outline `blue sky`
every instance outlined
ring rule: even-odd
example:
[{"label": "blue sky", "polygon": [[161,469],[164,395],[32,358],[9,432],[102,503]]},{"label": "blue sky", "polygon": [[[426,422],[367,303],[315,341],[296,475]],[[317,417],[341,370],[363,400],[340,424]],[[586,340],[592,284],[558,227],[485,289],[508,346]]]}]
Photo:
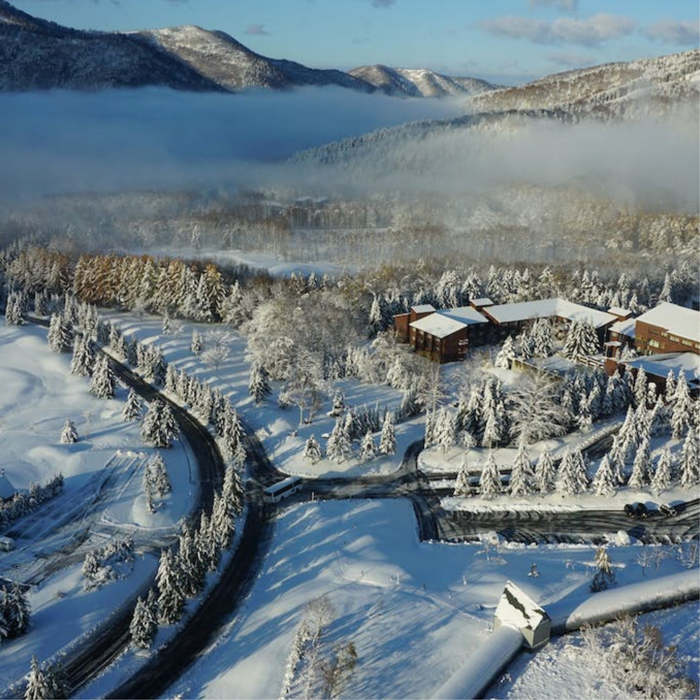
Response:
[{"label": "blue sky", "polygon": [[225,31],[254,50],[268,56],[289,58],[316,67],[338,67],[344,69],[375,62],[404,67],[426,67],[457,75],[473,75],[506,82],[515,82],[549,73],[592,64],[658,55],[694,48],[698,45],[698,3],[693,0],[17,0],[14,4],[25,11],[77,28],[133,30],[138,28],[192,24]]}]

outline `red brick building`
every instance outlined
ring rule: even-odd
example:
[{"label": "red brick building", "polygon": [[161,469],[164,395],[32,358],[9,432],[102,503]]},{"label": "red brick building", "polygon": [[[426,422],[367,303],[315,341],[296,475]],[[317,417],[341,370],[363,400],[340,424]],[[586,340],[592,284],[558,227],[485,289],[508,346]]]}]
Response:
[{"label": "red brick building", "polygon": [[635,319],[635,348],[639,354],[650,354],[684,352],[692,352],[700,355],[700,312],[670,303],[664,302],[646,312]]}]

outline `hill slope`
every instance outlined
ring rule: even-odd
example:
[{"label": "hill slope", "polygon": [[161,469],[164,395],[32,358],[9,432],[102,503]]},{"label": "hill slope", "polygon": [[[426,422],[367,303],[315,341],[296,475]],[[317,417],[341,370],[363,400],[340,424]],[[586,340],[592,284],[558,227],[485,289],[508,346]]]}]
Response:
[{"label": "hill slope", "polygon": [[422,97],[438,97],[468,95],[495,89],[495,86],[483,80],[467,77],[455,77],[444,75],[428,69],[416,69],[394,68],[378,64],[376,65],[358,67],[349,71],[350,74],[369,83],[388,94],[405,96]]}]

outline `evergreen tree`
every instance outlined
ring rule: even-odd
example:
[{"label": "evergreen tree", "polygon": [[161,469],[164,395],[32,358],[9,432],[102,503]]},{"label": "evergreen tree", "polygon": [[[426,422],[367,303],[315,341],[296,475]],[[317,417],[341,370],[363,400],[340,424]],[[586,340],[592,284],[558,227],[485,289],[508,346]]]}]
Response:
[{"label": "evergreen tree", "polygon": [[444,454],[455,445],[456,439],[456,423],[454,414],[446,408],[443,407],[438,413],[436,428],[435,440]]},{"label": "evergreen tree", "polygon": [[692,423],[692,402],[690,398],[688,387],[684,372],[680,372],[677,380],[672,404],[673,404],[671,419],[672,434],[674,438],[680,438],[685,435]]},{"label": "evergreen tree", "polygon": [[146,466],[146,472],[150,475],[150,479],[154,493],[160,497],[164,497],[172,491],[172,488],[164,461],[160,454],[156,454],[151,457]]},{"label": "evergreen tree", "polygon": [[138,395],[133,388],[130,388],[122,413],[122,418],[124,422],[134,422],[140,420],[142,413],[142,405]]},{"label": "evergreen tree", "polygon": [[693,430],[689,430],[684,440],[681,452],[680,465],[680,485],[686,488],[695,486],[700,483],[700,447],[697,433]]},{"label": "evergreen tree", "polygon": [[500,474],[493,452],[489,451],[488,457],[485,465],[481,473],[479,483],[481,498],[491,499],[501,493],[501,479]]},{"label": "evergreen tree", "polygon": [[178,375],[177,371],[173,365],[169,364],[166,371],[164,389],[168,393],[177,396],[177,385]]},{"label": "evergreen tree", "polygon": [[186,522],[182,528],[178,541],[178,549],[177,560],[181,576],[182,586],[184,594],[189,597],[196,595],[203,586],[205,570],[201,565],[201,561],[196,546],[195,540],[191,529]]},{"label": "evergreen tree", "polygon": [[656,462],[655,470],[651,482],[652,491],[657,495],[671,487],[672,478],[672,459],[670,449],[664,448]]},{"label": "evergreen tree", "polygon": [[602,459],[596,473],[592,483],[592,487],[596,495],[601,496],[610,496],[615,493],[617,481],[615,470],[607,454]]},{"label": "evergreen tree", "polygon": [[74,424],[70,419],[66,419],[62,431],[60,438],[60,442],[63,444],[69,444],[76,443],[79,439],[78,433]]},{"label": "evergreen tree", "polygon": [[227,548],[232,541],[235,531],[235,520],[232,513],[232,509],[228,507],[225,500],[220,494],[216,495],[212,512],[212,527],[218,544],[221,549]]},{"label": "evergreen tree", "polygon": [[200,518],[200,523],[197,535],[197,541],[200,558],[204,567],[208,571],[216,571],[220,556],[218,544],[210,519],[206,512],[202,511]]},{"label": "evergreen tree", "polygon": [[115,381],[113,372],[105,355],[102,355],[96,359],[92,376],[90,387],[90,392],[98,398],[113,398],[115,394]]},{"label": "evergreen tree", "polygon": [[192,334],[191,345],[191,351],[195,356],[199,356],[202,352],[204,348],[202,337],[200,333],[196,330],[193,330]]},{"label": "evergreen tree", "polygon": [[668,402],[672,401],[675,393],[676,387],[675,375],[672,369],[670,369],[666,377],[665,394],[666,401]]},{"label": "evergreen tree", "polygon": [[49,328],[47,338],[48,344],[51,350],[55,352],[63,352],[63,340],[61,330],[61,318],[60,314],[55,313],[50,316]]},{"label": "evergreen tree", "polygon": [[346,429],[346,422],[343,417],[339,417],[336,422],[332,431],[327,441],[326,450],[326,457],[337,463],[341,463],[347,459],[352,455],[352,448],[350,439]]},{"label": "evergreen tree", "polygon": [[629,487],[638,489],[647,486],[650,482],[650,452],[648,439],[643,439],[638,447],[634,460],[632,472],[628,484]]},{"label": "evergreen tree", "polygon": [[149,442],[157,447],[164,448],[170,447],[172,440],[178,435],[178,428],[169,405],[158,399],[152,401],[144,418],[142,423],[141,434],[144,441]]},{"label": "evergreen tree", "polygon": [[384,455],[394,455],[396,452],[396,440],[394,424],[394,418],[393,413],[387,411],[385,415],[382,427],[380,439],[379,452]]},{"label": "evergreen tree", "polygon": [[244,499],[244,493],[238,472],[234,469],[232,465],[228,465],[226,469],[221,493],[221,497],[224,504],[229,510],[233,519],[242,512]]},{"label": "evergreen tree", "polygon": [[634,383],[634,387],[633,391],[634,395],[634,402],[636,406],[646,405],[647,391],[648,379],[645,370],[641,366],[637,371]]},{"label": "evergreen tree", "polygon": [[487,447],[496,447],[500,445],[504,438],[504,427],[502,419],[494,404],[488,410],[486,417],[486,421],[482,440],[482,444]]},{"label": "evergreen tree", "polygon": [[363,439],[361,445],[361,452],[360,456],[362,461],[368,461],[374,458],[377,453],[375,442],[372,432],[368,429]]},{"label": "evergreen tree", "polygon": [[470,495],[471,491],[469,479],[469,472],[467,459],[465,455],[462,460],[458,471],[454,494],[455,497],[465,497]]},{"label": "evergreen tree", "polygon": [[576,495],[584,492],[589,484],[584,461],[582,456],[580,450],[566,450],[561,461],[559,468],[558,477],[556,486],[558,492],[567,495]]},{"label": "evergreen tree", "polygon": [[183,611],[185,598],[183,590],[181,576],[172,550],[163,550],[161,556],[156,577],[158,588],[158,620],[160,624],[170,625],[176,623],[180,618]]},{"label": "evergreen tree", "polygon": [[53,690],[51,682],[45,670],[41,668],[36,656],[32,656],[31,662],[30,671],[27,677],[27,683],[24,696],[25,700],[46,700],[54,698]]},{"label": "evergreen tree", "polygon": [[533,482],[534,477],[530,461],[527,454],[526,446],[524,441],[520,441],[519,448],[513,463],[508,490],[509,494],[514,497],[526,496],[532,494],[534,485]]},{"label": "evergreen tree", "polygon": [[136,647],[144,649],[150,648],[158,628],[157,621],[152,611],[143,599],[139,597],[136,604],[129,629],[132,642]]},{"label": "evergreen tree", "polygon": [[515,357],[515,350],[512,336],[507,336],[499,352],[496,357],[494,364],[495,367],[503,369],[509,369],[511,362]]},{"label": "evergreen tree", "polygon": [[550,453],[545,449],[541,454],[536,464],[535,471],[535,482],[537,489],[540,493],[547,493],[553,491],[555,487],[556,475],[556,469]]},{"label": "evergreen tree", "polygon": [[71,373],[81,376],[88,376],[92,373],[94,361],[94,357],[91,348],[91,343],[85,335],[75,337],[73,349],[73,354],[71,362]]},{"label": "evergreen tree", "polygon": [[313,435],[311,435],[306,442],[303,454],[304,459],[310,460],[311,464],[315,464],[322,459],[322,455],[320,445]]},{"label": "evergreen tree", "polygon": [[257,362],[252,365],[249,383],[249,393],[254,399],[257,406],[271,393],[268,374],[262,363]]}]

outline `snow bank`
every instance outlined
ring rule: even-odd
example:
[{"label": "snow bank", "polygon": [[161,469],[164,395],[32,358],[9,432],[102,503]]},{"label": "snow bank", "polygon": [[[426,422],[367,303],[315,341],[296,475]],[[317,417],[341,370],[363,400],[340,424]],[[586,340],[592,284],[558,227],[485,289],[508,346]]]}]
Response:
[{"label": "snow bank", "polygon": [[638,613],[672,605],[681,602],[700,598],[700,569],[695,568],[691,570],[606,590],[592,595],[572,609],[567,609],[567,604],[564,600],[560,605],[553,605],[548,609],[552,620],[552,631],[558,633],[570,632],[582,626],[610,621],[624,614]]},{"label": "snow bank", "polygon": [[500,674],[522,647],[523,639],[521,633],[516,629],[507,625],[503,625],[493,632],[477,649],[467,660],[463,667],[433,693],[431,697],[448,699],[457,698],[478,698]]}]

